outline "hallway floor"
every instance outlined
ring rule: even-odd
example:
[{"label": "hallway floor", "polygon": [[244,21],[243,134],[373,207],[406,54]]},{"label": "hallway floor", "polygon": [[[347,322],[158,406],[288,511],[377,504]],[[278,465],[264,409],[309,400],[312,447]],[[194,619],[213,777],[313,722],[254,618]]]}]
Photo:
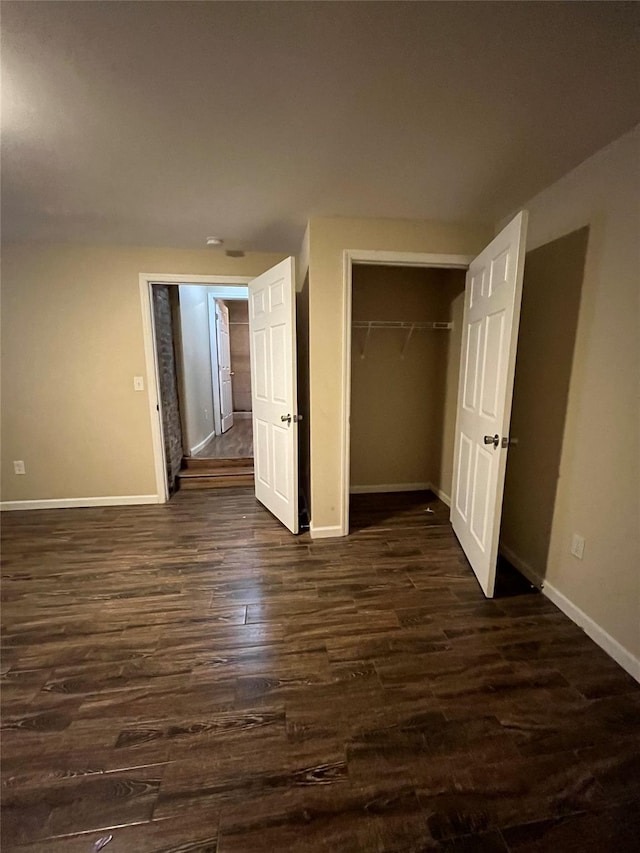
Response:
[{"label": "hallway floor", "polygon": [[233,426],[226,432],[221,435],[213,437],[198,453],[194,454],[194,458],[204,459],[209,458],[241,458],[253,457],[252,418],[235,418]]},{"label": "hallway floor", "polygon": [[640,831],[640,687],[541,594],[485,600],[450,529],[447,508],[430,494],[359,496],[353,501],[353,534],[346,539],[312,541],[307,534],[293,538],[245,489],[180,493],[167,505],[5,513],[4,520],[2,731],[3,852],[91,853],[99,839],[110,838],[105,853],[317,853],[447,851],[451,853],[635,851]]}]

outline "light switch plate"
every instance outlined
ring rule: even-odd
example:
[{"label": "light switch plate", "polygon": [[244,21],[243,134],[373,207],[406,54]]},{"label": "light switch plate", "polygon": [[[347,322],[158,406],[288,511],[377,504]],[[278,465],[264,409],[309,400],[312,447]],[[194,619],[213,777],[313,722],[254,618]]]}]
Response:
[{"label": "light switch plate", "polygon": [[144,376],[134,376],[133,382],[135,391],[144,391]]},{"label": "light switch plate", "polygon": [[13,461],[14,471],[15,475],[22,475],[26,474],[25,465],[24,461],[20,460]]},{"label": "light switch plate", "polygon": [[585,538],[575,532],[572,538],[571,549],[571,554],[579,559],[583,559],[584,550],[585,544]]}]

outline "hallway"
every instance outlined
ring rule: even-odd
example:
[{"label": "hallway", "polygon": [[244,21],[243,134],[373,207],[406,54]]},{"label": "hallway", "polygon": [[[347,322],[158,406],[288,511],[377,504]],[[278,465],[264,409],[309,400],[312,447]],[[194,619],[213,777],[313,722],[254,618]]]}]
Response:
[{"label": "hallway", "polygon": [[215,436],[203,447],[197,453],[193,454],[193,458],[203,459],[210,458],[240,458],[253,457],[252,416],[239,418],[236,414],[233,426],[225,433]]}]

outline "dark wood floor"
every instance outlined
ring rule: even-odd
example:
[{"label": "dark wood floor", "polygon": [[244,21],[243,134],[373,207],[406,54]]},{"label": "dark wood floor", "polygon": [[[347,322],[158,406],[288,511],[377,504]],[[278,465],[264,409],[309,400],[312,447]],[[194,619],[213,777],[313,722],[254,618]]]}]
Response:
[{"label": "dark wood floor", "polygon": [[199,459],[214,458],[232,458],[253,457],[252,419],[235,417],[233,426],[226,432],[213,438],[194,456]]},{"label": "dark wood floor", "polygon": [[449,529],[446,507],[427,495],[358,498],[353,510],[354,534],[345,540],[310,541],[307,534],[294,538],[257,504],[249,490],[179,493],[168,505],[11,513],[4,515],[3,739],[3,850],[91,853],[106,838],[106,851],[220,853],[315,851],[578,853],[637,850],[640,833],[640,688],[541,594],[485,601]]}]

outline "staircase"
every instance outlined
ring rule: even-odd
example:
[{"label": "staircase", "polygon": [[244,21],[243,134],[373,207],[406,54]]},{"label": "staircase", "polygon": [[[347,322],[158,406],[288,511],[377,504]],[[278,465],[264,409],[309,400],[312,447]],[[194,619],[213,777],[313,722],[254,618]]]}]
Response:
[{"label": "staircase", "polygon": [[254,486],[254,461],[252,457],[220,458],[222,459],[206,458],[184,457],[182,467],[177,478],[179,489],[208,489],[245,486]]}]

